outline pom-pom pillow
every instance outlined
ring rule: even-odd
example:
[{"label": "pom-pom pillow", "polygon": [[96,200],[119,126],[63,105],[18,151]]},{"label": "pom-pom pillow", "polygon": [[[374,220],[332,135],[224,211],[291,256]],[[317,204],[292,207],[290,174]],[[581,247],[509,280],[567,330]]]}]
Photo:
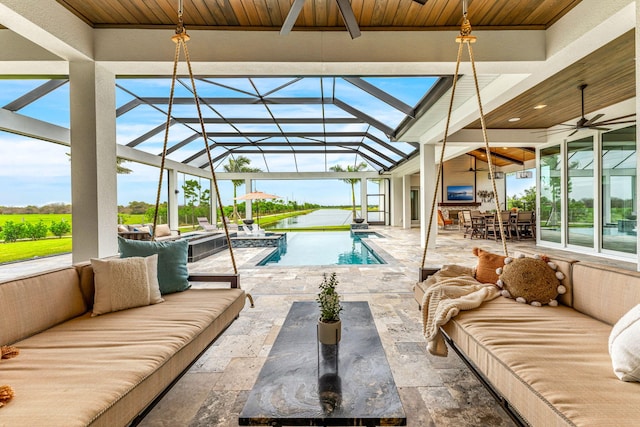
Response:
[{"label": "pom-pom pillow", "polygon": [[547,257],[537,255],[532,258],[522,256],[517,258],[505,257],[504,262],[504,267],[498,268],[496,272],[499,276],[497,284],[502,290],[501,294],[508,298],[512,298],[519,302],[539,306],[546,304],[553,306],[558,306],[557,295],[566,293],[566,289],[560,282],[564,277],[563,273],[555,271],[556,267],[554,263],[550,262]]},{"label": "pom-pom pillow", "polygon": [[133,257],[138,256],[144,257],[158,254],[158,270],[157,275],[161,293],[162,295],[182,291],[189,289],[187,262],[188,258],[188,241],[183,239],[172,241],[164,241],[160,242],[154,241],[130,240],[118,236],[118,244],[121,258]]},{"label": "pom-pom pillow", "polygon": [[92,317],[116,311],[159,303],[163,301],[161,297],[157,277],[157,266],[158,256],[154,255],[146,258],[136,257],[108,260],[92,259],[91,262],[95,277],[95,296]]},{"label": "pom-pom pillow", "polygon": [[609,350],[615,375],[621,380],[626,381],[640,382],[640,305],[637,305],[624,315],[613,327],[609,339]]},{"label": "pom-pom pillow", "polygon": [[485,251],[476,247],[471,252],[478,257],[478,262],[475,271],[475,279],[482,283],[496,283],[498,279],[498,275],[495,271],[504,265],[505,256],[500,255]]}]

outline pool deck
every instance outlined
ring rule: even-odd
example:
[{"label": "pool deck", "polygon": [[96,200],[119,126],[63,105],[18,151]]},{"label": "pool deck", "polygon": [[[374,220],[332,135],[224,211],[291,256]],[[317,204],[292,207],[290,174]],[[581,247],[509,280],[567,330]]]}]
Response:
[{"label": "pool deck", "polygon": [[[255,260],[264,257],[272,248],[234,248],[234,256],[241,278],[241,286],[255,298],[255,308],[246,307],[237,319],[164,397],[142,422],[140,426],[237,426],[239,414],[255,381],[293,301],[313,301],[323,274],[336,271],[339,282],[338,290],[346,301],[368,301],[407,416],[408,426],[512,426],[512,422],[456,355],[453,351],[445,358],[432,356],[427,352],[422,331],[421,314],[413,297],[412,286],[416,280],[422,253],[419,230],[376,226],[369,229],[386,237],[371,240],[387,257],[388,264],[376,265],[314,266],[255,266]],[[428,251],[427,265],[455,263],[472,266],[477,262],[470,250],[475,246],[498,253],[502,251],[500,241],[463,239],[461,230],[440,231],[435,249]],[[71,264],[71,255],[62,256],[0,266],[0,280],[36,271]],[[188,265],[190,272],[232,272],[229,252],[225,251]],[[635,270],[635,264],[573,254],[577,258],[614,265]],[[509,251],[521,246],[534,247],[534,241],[508,243]],[[543,254],[557,251],[539,249]]]}]

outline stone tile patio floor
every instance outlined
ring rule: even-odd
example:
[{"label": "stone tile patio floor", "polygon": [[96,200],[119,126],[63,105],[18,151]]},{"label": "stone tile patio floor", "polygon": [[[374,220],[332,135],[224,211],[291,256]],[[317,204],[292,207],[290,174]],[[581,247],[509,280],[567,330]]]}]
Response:
[{"label": "stone tile patio floor", "polygon": [[[255,298],[255,308],[246,307],[240,316],[194,365],[142,422],[141,426],[236,426],[238,416],[277,335],[292,302],[298,300],[314,300],[323,273],[336,272],[340,281],[339,290],[347,301],[369,301],[405,410],[409,426],[511,426],[511,420],[455,354],[442,358],[428,355],[422,333],[421,313],[417,308],[412,292],[422,254],[419,231],[387,227],[374,227],[387,238],[368,241],[380,252],[384,252],[388,264],[369,266],[256,267],[255,264],[270,250],[250,249],[235,249],[234,254],[241,276],[241,286]],[[436,249],[429,252],[428,264],[453,263],[476,264],[470,248],[477,245],[489,250],[501,251],[501,245],[492,241],[463,239],[460,231],[447,231],[440,235]],[[231,271],[229,253],[225,252],[190,265],[190,271]]]},{"label": "stone tile patio floor", "polygon": [[[241,286],[255,298],[255,308],[246,307],[236,321],[230,326],[142,421],[140,426],[235,426],[240,412],[285,318],[293,300],[314,300],[323,273],[336,272],[340,281],[339,290],[347,301],[368,301],[405,409],[408,426],[512,426],[512,421],[456,355],[452,352],[445,358],[428,355],[422,333],[421,314],[413,297],[412,289],[421,260],[420,235],[417,229],[406,230],[392,227],[374,227],[387,238],[369,240],[375,249],[384,255],[389,264],[368,266],[310,266],[301,267],[255,266],[272,249],[252,248],[234,249],[234,255],[241,277]],[[470,250],[475,246],[498,253],[502,251],[501,243],[490,240],[464,239],[461,231],[448,230],[439,232],[436,248],[429,250],[426,265],[455,264],[473,266],[477,262]],[[23,263],[0,266],[0,280],[71,263],[70,254]],[[233,272],[229,252],[225,251],[189,265],[190,272]],[[635,270],[635,264],[582,256],[587,259],[608,263]],[[522,245],[533,246],[533,241],[508,243],[510,251]],[[545,253],[554,252],[547,249],[540,250]]]}]

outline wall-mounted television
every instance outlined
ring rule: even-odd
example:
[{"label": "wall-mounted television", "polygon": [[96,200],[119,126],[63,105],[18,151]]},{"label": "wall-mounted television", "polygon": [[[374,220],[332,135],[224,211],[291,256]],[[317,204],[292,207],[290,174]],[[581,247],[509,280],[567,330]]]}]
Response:
[{"label": "wall-mounted television", "polygon": [[473,186],[447,186],[447,201],[474,201]]}]

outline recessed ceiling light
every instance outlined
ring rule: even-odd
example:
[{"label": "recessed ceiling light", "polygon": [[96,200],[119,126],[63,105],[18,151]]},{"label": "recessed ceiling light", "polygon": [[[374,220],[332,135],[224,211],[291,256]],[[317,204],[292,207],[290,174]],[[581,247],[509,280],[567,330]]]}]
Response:
[{"label": "recessed ceiling light", "polygon": [[537,110],[542,109],[548,106],[545,104],[539,104],[533,107],[533,108]]},{"label": "recessed ceiling light", "polygon": [[510,122],[516,122],[520,120],[520,118],[518,117],[514,117],[507,120]]}]

